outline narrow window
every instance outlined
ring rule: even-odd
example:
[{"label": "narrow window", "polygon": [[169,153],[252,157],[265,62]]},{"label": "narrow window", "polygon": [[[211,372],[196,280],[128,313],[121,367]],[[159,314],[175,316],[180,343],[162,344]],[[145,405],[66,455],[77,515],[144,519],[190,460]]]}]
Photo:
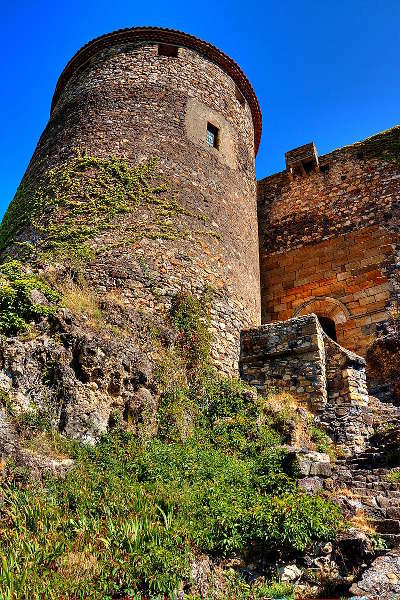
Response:
[{"label": "narrow window", "polygon": [[303,166],[306,174],[310,174],[314,169],[315,171],[315,163],[312,161],[303,161]]},{"label": "narrow window", "polygon": [[168,44],[164,44],[160,43],[159,45],[158,43],[158,55],[163,56],[173,57],[177,57],[178,55],[178,46],[176,46]]},{"label": "narrow window", "polygon": [[206,139],[206,143],[210,146],[218,149],[219,141],[218,136],[219,138],[219,129],[210,123],[207,123]]}]

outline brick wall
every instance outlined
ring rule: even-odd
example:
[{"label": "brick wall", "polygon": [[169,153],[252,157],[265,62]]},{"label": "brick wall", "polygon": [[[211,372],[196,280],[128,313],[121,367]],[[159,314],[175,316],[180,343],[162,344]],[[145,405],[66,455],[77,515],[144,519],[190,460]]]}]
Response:
[{"label": "brick wall", "polygon": [[258,183],[258,201],[263,322],[288,319],[294,316],[313,312],[330,318],[335,322],[338,342],[363,356],[372,340],[376,325],[386,319],[389,300],[398,297],[399,215],[400,193],[400,126],[388,131],[348,147],[343,148],[321,157],[305,170],[290,168],[286,171],[264,179]]}]

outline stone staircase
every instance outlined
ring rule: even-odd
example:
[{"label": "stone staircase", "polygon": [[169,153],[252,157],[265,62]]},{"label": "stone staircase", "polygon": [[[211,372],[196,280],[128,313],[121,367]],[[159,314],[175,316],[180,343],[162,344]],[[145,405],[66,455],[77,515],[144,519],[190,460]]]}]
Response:
[{"label": "stone staircase", "polygon": [[371,397],[371,409],[374,413],[374,417],[376,433],[369,439],[366,449],[361,453],[345,458],[340,458],[336,461],[333,475],[334,485],[339,500],[346,512],[353,515],[361,510],[389,547],[400,547],[400,482],[390,481],[390,475],[400,470],[399,438],[400,434],[400,409],[390,404],[384,404]]}]

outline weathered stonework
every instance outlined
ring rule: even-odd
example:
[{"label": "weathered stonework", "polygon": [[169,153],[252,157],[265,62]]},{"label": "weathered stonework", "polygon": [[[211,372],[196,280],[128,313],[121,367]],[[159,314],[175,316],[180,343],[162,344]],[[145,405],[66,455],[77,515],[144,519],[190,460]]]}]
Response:
[{"label": "weathered stonework", "polygon": [[368,396],[365,371],[365,360],[335,343],[323,332],[316,315],[312,314],[306,316],[261,326],[256,329],[242,331],[240,367],[242,378],[255,387],[263,394],[274,388],[280,391],[286,391],[293,395],[297,402],[308,408],[315,416],[315,422],[323,426],[335,443],[342,448],[343,452],[351,454],[362,451],[365,447],[365,441],[372,434],[371,419],[368,414]]},{"label": "weathered stonework", "polygon": [[[288,463],[296,459],[299,485],[306,493],[331,492],[349,520],[362,511],[390,546],[400,545],[400,426],[400,324],[399,239],[400,163],[400,126],[319,158],[313,142],[285,153],[287,170],[259,181],[257,201],[254,161],[261,137],[261,113],[253,89],[240,68],[218,49],[185,33],[157,28],[134,28],[107,34],[85,45],[66,66],[57,84],[50,116],[16,198],[0,229],[0,248],[4,256],[28,257],[23,269],[36,271],[60,288],[64,302],[71,291],[70,310],[62,306],[36,322],[28,336],[3,337],[0,344],[0,452],[33,470],[61,475],[71,467],[71,461],[38,459],[21,441],[17,417],[34,411],[48,415],[59,432],[86,443],[95,443],[118,419],[139,437],[156,435],[159,425],[160,375],[189,379],[179,371],[189,354],[169,308],[183,290],[210,300],[210,323],[213,335],[212,357],[219,370],[236,377],[241,339],[240,376],[263,394],[288,391],[291,414],[283,417],[280,395],[268,397],[269,410],[280,412]],[[320,580],[347,586],[349,572],[357,578],[376,554],[377,539],[350,527],[334,544],[317,544],[294,563],[280,568],[281,580],[299,583],[298,593],[312,591],[307,584]],[[353,589],[372,598],[399,593],[399,558],[396,552],[376,561]],[[212,576],[213,556],[196,557],[192,575],[198,581]],[[40,242],[63,231],[64,255],[45,253]],[[51,177],[61,186],[60,195],[51,185],[39,216],[30,210]],[[81,221],[74,232],[81,252],[68,256],[68,240],[77,213]],[[194,348],[208,358],[208,343],[193,331]],[[338,450],[335,460],[329,439],[313,426],[322,427]],[[79,308],[78,294],[88,294],[88,303]],[[51,202],[60,209],[52,221]],[[182,360],[175,374],[168,369]],[[205,310],[199,318],[205,329]],[[32,290],[41,303],[40,290]],[[368,396],[365,355],[368,365]]]},{"label": "weathered stonework", "polygon": [[400,126],[376,136],[320,157],[313,156],[312,145],[307,145],[287,154],[287,170],[258,181],[260,250],[262,297],[262,322],[282,320],[312,312],[332,319],[336,324],[337,341],[343,346],[364,356],[373,339],[377,323],[387,320],[389,304],[398,298],[398,280],[400,177]]},{"label": "weathered stonework", "polygon": [[[172,239],[159,235],[109,250],[90,262],[85,269],[85,276],[99,293],[117,289],[126,304],[156,312],[168,306],[172,296],[182,288],[198,294],[210,286],[214,291],[211,323],[214,335],[213,359],[224,370],[234,374],[237,365],[240,329],[260,322],[260,305],[256,199],[254,159],[260,136],[261,118],[257,100],[246,77],[232,60],[212,46],[185,34],[154,28],[139,28],[114,33],[89,43],[70,61],[59,80],[53,102],[50,120],[41,137],[25,177],[40,181],[48,170],[68,162],[78,149],[99,158],[124,157],[131,167],[155,155],[158,159],[157,177],[170,183],[170,196],[176,195],[185,212],[182,216],[180,228],[189,234]],[[97,237],[92,244],[98,250],[118,242],[118,226],[123,227],[127,220],[120,216],[115,229]],[[208,121],[219,128],[218,148],[207,146],[206,135]],[[158,41],[178,46],[177,57],[158,55]],[[148,217],[137,213],[138,222]]]}]

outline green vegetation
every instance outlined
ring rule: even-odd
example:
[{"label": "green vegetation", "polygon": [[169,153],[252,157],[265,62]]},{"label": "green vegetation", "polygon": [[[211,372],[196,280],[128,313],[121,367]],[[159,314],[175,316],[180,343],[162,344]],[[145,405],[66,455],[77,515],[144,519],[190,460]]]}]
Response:
[{"label": "green vegetation", "polygon": [[[255,397],[254,392],[236,380],[218,377],[209,360],[207,300],[179,294],[172,305],[170,317],[178,335],[173,348],[159,348],[158,382],[161,394],[158,415],[159,429],[157,437],[149,437],[145,428],[136,436],[115,420],[115,427],[94,447],[84,446],[53,436],[56,452],[68,452],[75,460],[75,467],[61,480],[48,476],[42,481],[31,481],[17,469],[3,487],[0,528],[1,555],[0,578],[1,599],[69,599],[154,598],[169,597],[186,582],[190,583],[190,561],[201,552],[216,558],[241,556],[255,546],[265,551],[303,551],[315,540],[332,539],[341,521],[338,507],[317,496],[308,496],[297,486],[295,466],[290,463],[282,444],[285,440],[275,427],[267,399]],[[277,582],[252,589],[236,574],[226,572],[225,599],[274,597],[291,596],[292,589]]]},{"label": "green vegetation", "polygon": [[[27,330],[30,322],[34,321],[43,316],[47,316],[54,313],[57,304],[61,296],[47,284],[34,274],[23,271],[20,261],[13,260],[0,264],[0,332],[5,335],[10,336]],[[40,299],[35,299],[35,293]]]},{"label": "green vegetation", "polygon": [[[97,250],[103,252],[112,247],[134,243],[143,238],[158,238],[171,239],[188,236],[188,231],[180,226],[176,216],[191,214],[173,197],[167,196],[168,185],[164,184],[156,185],[152,183],[155,176],[156,159],[152,158],[145,163],[132,168],[121,158],[105,159],[78,153],[75,157],[62,165],[43,173],[40,177],[28,176],[23,180],[3,219],[0,229],[0,250],[6,249],[16,238],[23,225],[32,228],[32,238],[36,241],[19,243],[22,252],[38,255],[42,258],[84,259],[92,257]],[[111,244],[103,243],[99,249],[90,244],[97,235],[118,227],[118,241]],[[151,219],[137,219],[133,222],[127,220],[122,227],[120,222],[115,217],[136,212],[140,206],[152,211]],[[199,213],[198,218],[204,222],[204,216]]]},{"label": "green vegetation", "polygon": [[265,598],[293,600],[294,599],[293,590],[294,586],[290,584],[277,582],[274,582],[269,585],[262,586],[258,589],[258,593],[260,598]]},{"label": "green vegetation", "polygon": [[335,460],[336,456],[333,446],[332,441],[325,431],[321,429],[310,423],[309,428],[311,440],[315,445],[318,452],[326,453],[330,456],[331,460]]},{"label": "green vegetation", "polygon": [[[225,576],[227,585],[227,592],[220,600],[227,600],[231,598],[234,600],[264,600],[269,599],[290,600],[294,600],[294,585],[277,581],[271,581],[267,584],[259,583],[252,585],[246,582],[240,574],[231,569],[227,571]],[[216,600],[216,596],[207,596],[205,600]],[[192,600],[200,600],[200,597],[197,597]]]},{"label": "green vegetation", "polygon": [[383,160],[395,162],[400,164],[400,126],[395,126],[395,127],[377,134],[368,138],[359,144],[361,150],[362,149],[366,158],[378,158]]},{"label": "green vegetation", "polygon": [[398,470],[393,469],[387,474],[386,478],[388,482],[395,483],[400,483],[400,471]]}]

